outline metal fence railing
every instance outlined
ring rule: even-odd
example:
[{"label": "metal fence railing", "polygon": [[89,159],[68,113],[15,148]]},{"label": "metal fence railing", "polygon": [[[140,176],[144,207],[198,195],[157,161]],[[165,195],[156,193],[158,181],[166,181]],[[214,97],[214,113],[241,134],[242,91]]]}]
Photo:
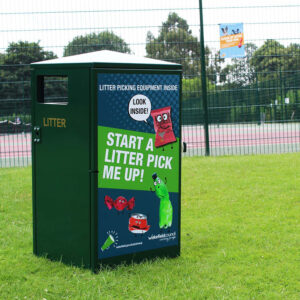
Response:
[{"label": "metal fence railing", "polygon": [[[105,49],[181,63],[183,67],[182,100],[182,136],[187,145],[187,155],[224,155],[291,152],[300,151],[300,33],[298,29],[300,21],[300,4],[297,0],[231,1],[204,1],[188,0],[183,2],[178,0],[152,1],[88,1],[70,0],[62,1],[54,0],[48,3],[41,1],[31,0],[21,3],[14,0],[0,3],[0,167],[23,166],[31,163],[30,63],[53,58]],[[238,58],[220,58],[219,23],[243,23],[244,35],[245,56]],[[199,36],[202,28],[203,35]]]}]

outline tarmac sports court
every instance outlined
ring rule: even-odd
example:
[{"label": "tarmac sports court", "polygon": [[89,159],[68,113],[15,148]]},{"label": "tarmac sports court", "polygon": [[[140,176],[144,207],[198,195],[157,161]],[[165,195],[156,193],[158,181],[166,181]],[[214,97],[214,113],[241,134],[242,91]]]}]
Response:
[{"label": "tarmac sports court", "polygon": [[[214,156],[229,155],[266,154],[277,153],[300,152],[300,122],[293,122],[289,123],[278,123],[250,124],[235,124],[209,125],[210,155]],[[7,167],[26,166],[31,164],[31,133],[19,133],[17,134],[0,134],[0,167]],[[200,156],[205,155],[205,134],[203,125],[184,125],[182,128],[182,141],[187,143],[187,152],[182,156]]]}]

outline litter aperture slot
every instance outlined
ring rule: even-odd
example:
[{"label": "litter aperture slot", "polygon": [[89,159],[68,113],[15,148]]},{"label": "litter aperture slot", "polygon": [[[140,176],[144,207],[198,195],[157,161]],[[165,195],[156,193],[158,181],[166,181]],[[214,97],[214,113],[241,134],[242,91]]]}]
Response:
[{"label": "litter aperture slot", "polygon": [[39,103],[57,105],[66,105],[69,103],[68,90],[68,76],[62,75],[44,75],[37,77],[37,98]]}]

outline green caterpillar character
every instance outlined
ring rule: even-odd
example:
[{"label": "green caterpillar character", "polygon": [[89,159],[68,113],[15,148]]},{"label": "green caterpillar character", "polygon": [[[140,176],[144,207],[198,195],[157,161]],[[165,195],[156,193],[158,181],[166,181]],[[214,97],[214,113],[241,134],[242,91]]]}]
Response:
[{"label": "green caterpillar character", "polygon": [[160,229],[165,229],[171,227],[172,223],[173,213],[173,208],[171,202],[169,198],[169,193],[167,187],[163,181],[158,177],[156,173],[155,172],[152,176],[154,183],[155,192],[157,196],[160,200],[159,215],[159,225]]}]

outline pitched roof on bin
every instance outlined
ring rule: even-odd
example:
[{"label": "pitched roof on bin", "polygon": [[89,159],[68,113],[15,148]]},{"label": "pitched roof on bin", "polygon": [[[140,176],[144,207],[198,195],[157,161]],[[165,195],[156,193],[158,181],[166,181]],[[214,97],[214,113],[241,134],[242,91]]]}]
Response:
[{"label": "pitched roof on bin", "polygon": [[133,55],[112,51],[106,50],[102,50],[100,51],[90,52],[88,53],[70,56],[54,59],[32,63],[33,65],[52,64],[77,64],[84,63],[102,63],[123,64],[156,65],[165,65],[180,66],[179,64],[148,58],[140,57]]}]

